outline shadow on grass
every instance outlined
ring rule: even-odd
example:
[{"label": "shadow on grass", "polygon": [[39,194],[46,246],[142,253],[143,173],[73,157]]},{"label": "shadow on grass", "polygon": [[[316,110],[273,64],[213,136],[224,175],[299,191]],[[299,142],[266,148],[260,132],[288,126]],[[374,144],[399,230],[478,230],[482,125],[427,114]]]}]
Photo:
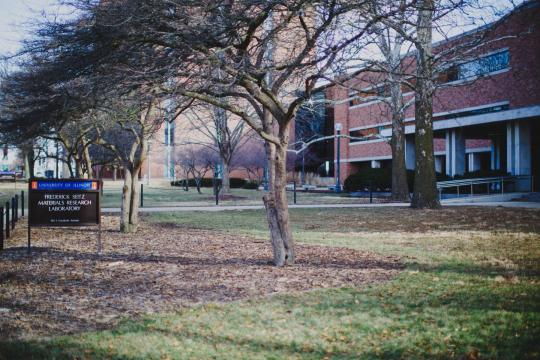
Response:
[{"label": "shadow on grass", "polygon": [[[174,358],[236,358],[235,353],[242,357],[285,358],[295,357],[308,359],[331,358],[341,359],[464,358],[473,349],[477,349],[485,358],[524,359],[538,357],[539,346],[536,341],[540,331],[533,326],[539,321],[538,314],[531,316],[531,309],[517,313],[504,299],[503,294],[489,298],[478,292],[464,291],[427,295],[452,304],[451,308],[442,307],[435,301],[417,302],[417,298],[425,296],[421,293],[414,295],[417,289],[413,285],[400,287],[404,294],[392,293],[392,286],[386,286],[382,289],[364,291],[348,289],[318,291],[315,296],[303,295],[298,297],[280,296],[265,301],[264,307],[278,307],[282,313],[291,313],[281,328],[277,325],[283,318],[272,318],[272,323],[259,323],[258,331],[268,325],[267,335],[258,334],[250,329],[238,330],[258,320],[260,308],[253,302],[253,309],[239,317],[235,305],[220,305],[218,315],[210,321],[203,319],[212,309],[198,307],[190,311],[136,321],[128,321],[113,330],[100,333],[86,333],[79,337],[64,337],[41,341],[19,341],[0,344],[0,359],[37,359],[108,358],[129,359],[162,358],[168,355]],[[290,327],[310,328],[312,336],[271,336],[274,331]],[[328,328],[330,332],[337,329],[346,337],[340,341],[325,340]],[[493,312],[488,303],[499,304],[498,312]],[[312,318],[320,319],[321,324],[309,325]],[[224,329],[211,329],[221,323],[226,324]],[[385,332],[389,329],[397,335],[391,337]],[[462,328],[461,333],[456,333],[453,328]],[[372,321],[366,323],[364,314]],[[173,325],[184,324],[178,329]],[[345,324],[342,318],[350,319]],[[173,320],[168,324],[163,319]],[[385,325],[379,327],[381,319]],[[249,322],[244,321],[247,314]]]},{"label": "shadow on grass", "polygon": [[[273,263],[266,259],[231,257],[226,258],[208,257],[201,258],[195,257],[169,256],[158,255],[128,254],[109,252],[99,255],[97,253],[76,251],[61,250],[57,248],[47,247],[33,247],[30,256],[27,253],[27,247],[13,247],[5,249],[0,258],[4,257],[5,260],[21,260],[31,258],[37,259],[37,258],[62,261],[66,258],[76,261],[116,262],[121,261],[133,263],[164,263],[178,265],[225,266],[231,265],[238,266],[269,266]],[[381,260],[374,258],[358,258],[357,260],[343,259],[337,259],[320,255],[314,255],[298,259],[293,267],[339,268],[342,269],[378,269],[391,270],[405,267],[397,261],[397,257],[388,257],[388,260]]]}]

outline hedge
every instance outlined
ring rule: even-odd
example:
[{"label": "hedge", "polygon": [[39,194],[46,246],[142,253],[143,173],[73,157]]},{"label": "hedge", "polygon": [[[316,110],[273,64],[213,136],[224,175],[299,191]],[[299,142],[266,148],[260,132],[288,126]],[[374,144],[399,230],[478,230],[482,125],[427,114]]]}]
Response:
[{"label": "hedge", "polygon": [[[230,178],[230,184],[231,188],[236,188],[257,189],[259,184],[252,182],[239,178]],[[203,178],[201,181],[201,187],[213,187],[213,178]],[[173,181],[171,183],[172,186],[184,186],[184,179]],[[191,178],[188,181],[188,187],[196,187],[195,179]]]},{"label": "hedge", "polygon": [[[344,189],[349,192],[360,191],[368,191],[371,183],[374,191],[390,191],[392,183],[392,175],[391,168],[368,168],[364,169],[361,169],[358,173],[352,174],[344,181]],[[509,174],[502,170],[484,170],[482,171],[477,171],[451,177],[445,174],[436,173],[437,181],[442,181],[483,177],[490,177],[505,176]],[[407,170],[407,179],[410,191],[413,192],[414,180],[414,170]]]},{"label": "hedge", "polygon": [[346,191],[350,192],[368,190],[372,186],[373,190],[378,191],[386,190],[391,188],[391,169],[383,168],[366,168],[359,171],[359,172],[348,176],[344,183],[344,187]]}]

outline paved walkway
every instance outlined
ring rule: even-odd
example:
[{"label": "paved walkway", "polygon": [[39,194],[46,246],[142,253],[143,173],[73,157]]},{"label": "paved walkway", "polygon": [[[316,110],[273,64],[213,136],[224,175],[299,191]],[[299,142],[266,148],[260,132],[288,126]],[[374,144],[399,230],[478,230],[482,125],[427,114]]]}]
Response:
[{"label": "paved walkway", "polygon": [[[195,211],[220,211],[243,210],[255,210],[264,209],[264,205],[241,205],[233,206],[229,205],[207,206],[158,207],[146,207],[140,208],[141,212],[149,213],[154,212],[172,212]],[[379,203],[377,204],[329,204],[289,205],[289,208],[293,209],[298,208],[313,208],[317,209],[334,208],[367,208],[390,207],[408,207],[409,203]],[[496,202],[474,203],[467,203],[463,202],[459,203],[445,203],[443,200],[442,205],[445,206],[488,206],[495,207],[499,206],[504,207],[512,207],[523,208],[540,209],[540,202]],[[120,212],[120,208],[103,208],[101,212],[110,213],[115,213]]]}]

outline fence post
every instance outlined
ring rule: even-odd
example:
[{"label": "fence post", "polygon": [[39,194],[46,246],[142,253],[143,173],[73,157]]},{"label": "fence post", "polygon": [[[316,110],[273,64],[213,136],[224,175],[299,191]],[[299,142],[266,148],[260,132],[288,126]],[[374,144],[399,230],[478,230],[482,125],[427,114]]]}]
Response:
[{"label": "fence post", "polygon": [[214,189],[215,201],[215,205],[218,205],[219,201],[218,189],[217,182],[218,181],[214,180]]},{"label": "fence post", "polygon": [[21,193],[21,216],[24,217],[25,213],[25,205],[24,190],[22,190]]},{"label": "fence post", "polygon": [[293,184],[293,194],[294,204],[298,203],[297,202],[296,184],[296,181],[294,181]]},{"label": "fence post", "polygon": [[0,207],[0,217],[2,221],[0,221],[0,251],[4,249],[4,221],[3,223],[4,217],[3,218],[4,212],[4,208],[2,207]]},{"label": "fence post", "polygon": [[143,189],[143,185],[141,182],[140,187],[140,207],[142,208],[144,205],[143,200],[144,196],[143,191],[144,191]]},{"label": "fence post", "polygon": [[8,200],[5,205],[5,227],[6,237],[4,238],[8,239],[10,236],[10,218],[9,214],[10,210],[10,204]]},{"label": "fence post", "polygon": [[470,191],[471,195],[469,196],[473,197],[473,184],[471,183],[470,187],[471,193]]},{"label": "fence post", "polygon": [[11,214],[11,229],[14,230],[15,226],[15,214],[16,210],[15,199],[16,198],[12,197],[11,202],[12,209]]},{"label": "fence post", "polygon": [[18,222],[19,218],[18,210],[19,208],[19,198],[18,194],[15,194],[15,198],[14,196],[15,202],[15,213],[14,211],[15,222]]}]

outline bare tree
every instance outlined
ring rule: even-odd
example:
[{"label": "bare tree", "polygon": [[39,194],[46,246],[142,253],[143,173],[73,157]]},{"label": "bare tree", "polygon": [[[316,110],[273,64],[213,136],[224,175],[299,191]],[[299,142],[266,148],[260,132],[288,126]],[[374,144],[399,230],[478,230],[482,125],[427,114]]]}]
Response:
[{"label": "bare tree", "polygon": [[254,139],[252,138],[241,147],[237,153],[234,162],[237,167],[244,170],[247,174],[250,181],[260,184],[264,181],[264,172],[267,162],[264,145],[265,144],[258,139]]},{"label": "bare tree", "polygon": [[139,94],[134,97],[140,100],[124,99],[116,100],[104,112],[103,116],[107,117],[110,121],[104,123],[104,128],[96,128],[100,135],[98,144],[108,149],[114,153],[124,172],[124,184],[122,188],[122,198],[120,228],[121,232],[136,232],[139,224],[139,175],[148,151],[148,142],[160,127],[162,122],[162,118],[154,98],[150,95],[143,96]]},{"label": "bare tree", "polygon": [[189,111],[184,112],[184,117],[187,118],[191,126],[195,133],[193,137],[183,142],[188,145],[199,145],[216,152],[219,158],[218,160],[222,166],[222,192],[226,194],[230,193],[230,173],[233,159],[237,150],[247,139],[245,128],[245,123],[240,119],[233,117],[222,108],[202,105],[204,106],[191,107]]},{"label": "bare tree", "polygon": [[179,149],[175,158],[176,164],[182,168],[186,176],[187,181],[191,175],[194,180],[195,184],[198,193],[201,194],[202,181],[209,171],[213,170],[215,166],[217,158],[217,154],[213,150],[201,145],[192,145],[190,146],[185,146],[181,149]]}]

